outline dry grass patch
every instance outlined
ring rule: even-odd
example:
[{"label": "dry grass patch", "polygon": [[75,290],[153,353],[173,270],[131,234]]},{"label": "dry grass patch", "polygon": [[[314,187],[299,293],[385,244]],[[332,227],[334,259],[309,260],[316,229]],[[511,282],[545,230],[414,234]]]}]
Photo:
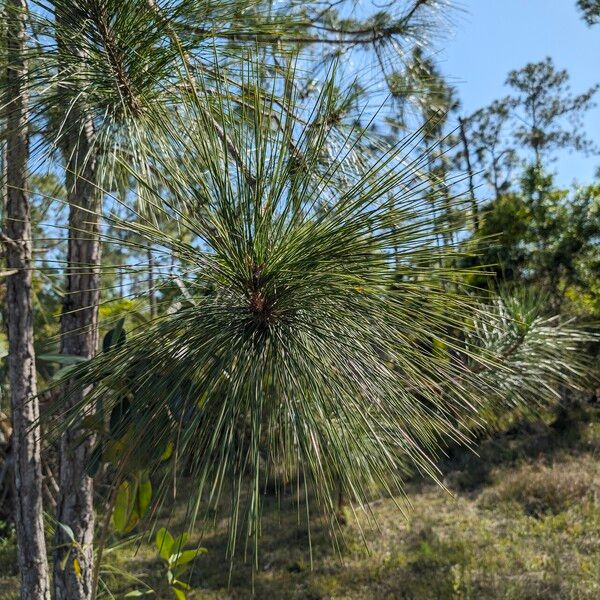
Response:
[{"label": "dry grass patch", "polygon": [[503,504],[518,505],[525,514],[538,517],[549,514],[558,514],[586,501],[596,502],[600,494],[600,464],[591,456],[556,463],[550,466],[538,463],[528,463],[513,471],[499,470],[494,472],[493,477],[495,484],[480,495],[478,504],[483,508],[493,509]]}]

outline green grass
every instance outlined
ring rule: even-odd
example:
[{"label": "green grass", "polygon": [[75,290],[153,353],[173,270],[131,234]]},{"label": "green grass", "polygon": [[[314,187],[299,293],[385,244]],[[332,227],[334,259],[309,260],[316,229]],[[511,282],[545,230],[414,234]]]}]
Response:
[{"label": "green grass", "polygon": [[[480,458],[458,451],[446,465],[446,481],[454,496],[434,486],[414,481],[409,487],[409,499],[412,505],[408,519],[403,519],[392,500],[374,501],[370,507],[377,521],[378,529],[364,516],[345,526],[345,545],[338,554],[333,548],[326,527],[312,526],[313,567],[311,571],[307,529],[291,496],[282,499],[279,511],[276,498],[267,497],[259,569],[253,578],[251,565],[239,558],[230,574],[224,551],[227,535],[224,522],[218,522],[201,540],[210,553],[196,559],[190,582],[195,587],[189,598],[218,599],[251,597],[253,585],[256,598],[278,599],[469,598],[527,599],[544,598],[599,598],[600,594],[600,423],[595,410],[586,409],[575,424],[560,428],[537,422],[485,440],[479,447]],[[107,554],[106,565],[116,572],[103,576],[117,599],[136,586],[122,574],[134,575],[156,589],[158,598],[170,598],[153,546],[145,543],[138,547],[121,548]],[[13,541],[0,544],[0,598],[16,597]],[[175,532],[183,518],[183,508],[178,506],[168,526]]]}]

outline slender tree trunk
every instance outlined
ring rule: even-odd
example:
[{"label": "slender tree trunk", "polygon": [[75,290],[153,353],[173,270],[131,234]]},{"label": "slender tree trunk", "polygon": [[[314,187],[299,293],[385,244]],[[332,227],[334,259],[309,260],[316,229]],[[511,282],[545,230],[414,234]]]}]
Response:
[{"label": "slender tree trunk", "polygon": [[429,140],[426,136],[424,139],[425,150],[427,158],[427,173],[429,184],[434,190],[432,196],[431,205],[434,224],[434,230],[436,245],[438,252],[438,263],[441,268],[442,264],[442,254],[441,249],[442,245],[440,237],[438,215],[436,205],[437,199],[434,184],[432,158]]},{"label": "slender tree trunk", "polygon": [[[98,316],[100,277],[100,195],[93,183],[95,179],[95,163],[93,157],[93,126],[90,120],[74,113],[72,130],[75,135],[68,147],[70,154],[65,156],[67,164],[67,190],[69,206],[69,232],[67,266],[67,279],[61,318],[61,353],[91,358],[96,352],[98,340]],[[57,501],[57,521],[69,526],[73,532],[76,542],[64,569],[60,565],[66,549],[60,545],[70,541],[61,528],[57,528],[57,546],[54,570],[56,600],[81,600],[91,598],[92,589],[94,513],[93,508],[93,480],[84,472],[95,440],[89,435],[82,441],[82,430],[76,426],[67,431],[61,439],[59,461],[59,493]],[[81,401],[86,390],[73,383],[66,389],[67,405],[71,406]],[[79,569],[74,566],[77,558]]]},{"label": "slender tree trunk", "polygon": [[21,599],[50,600],[49,575],[44,534],[42,476],[40,428],[37,422],[39,415],[33,335],[33,314],[31,294],[32,280],[32,250],[30,212],[28,196],[28,102],[26,86],[27,68],[25,58],[26,20],[27,0],[6,0],[7,48],[6,147],[6,253],[8,270],[17,272],[7,277],[7,311],[9,350],[9,374],[13,432],[12,441],[15,481],[15,518],[18,547],[18,561],[21,578]]},{"label": "slender tree trunk", "polygon": [[[97,158],[93,120],[82,106],[75,104],[69,107],[61,148],[65,165],[67,200],[69,207],[66,283],[62,306],[60,353],[90,358],[95,355],[98,343],[98,314],[100,294],[100,271],[101,249],[100,241],[101,195],[96,184]],[[54,571],[54,591],[56,600],[89,600],[92,596],[94,519],[93,500],[93,480],[85,472],[96,439],[76,423],[65,432],[60,441],[59,458],[59,490],[56,515],[57,521],[69,527],[75,540],[70,540],[65,530],[57,526],[55,542]],[[65,409],[81,402],[87,391],[72,380],[65,388]],[[81,53],[71,39],[63,39],[59,32],[57,42],[67,55]],[[55,12],[55,18],[60,31],[61,20],[72,18],[64,8]],[[64,559],[68,550],[68,561]]]},{"label": "slender tree trunk", "polygon": [[151,247],[149,245],[147,249],[148,267],[148,290],[150,310],[150,314],[151,318],[156,317],[157,313],[156,299],[156,295],[154,287],[154,259]]},{"label": "slender tree trunk", "polygon": [[469,194],[471,205],[473,228],[476,233],[479,229],[479,220],[478,207],[474,189],[473,174],[472,166],[470,158],[470,153],[467,136],[466,135],[465,122],[462,116],[459,120],[459,130],[467,167]]},{"label": "slender tree trunk", "polygon": [[491,155],[492,159],[492,176],[495,198],[495,200],[498,201],[500,197],[499,172],[498,164],[499,158],[496,158],[495,154],[492,151]]},{"label": "slender tree trunk", "polygon": [[[98,312],[100,293],[100,269],[101,249],[99,237],[100,229],[101,197],[94,183],[96,167],[93,143],[94,132],[92,120],[73,108],[69,117],[72,121],[63,151],[67,168],[67,197],[69,205],[67,276],[61,319],[61,353],[89,358],[95,354],[98,342]],[[75,425],[65,433],[60,441],[59,466],[59,494],[57,500],[57,521],[66,525],[73,531],[75,542],[68,547],[70,541],[63,528],[57,527],[54,569],[54,587],[56,600],[86,600],[92,597],[94,513],[93,508],[93,481],[85,472],[95,440]],[[72,406],[81,401],[87,391],[73,382],[66,389],[66,406]],[[67,550],[71,550],[64,569],[61,564]]]},{"label": "slender tree trunk", "polygon": [[[61,317],[61,353],[89,358],[95,355],[98,344],[98,309],[100,298],[100,224],[101,196],[95,184],[96,166],[93,122],[80,109],[72,108],[69,113],[63,150],[66,167],[67,199],[69,206],[68,246],[66,284]],[[60,442],[59,463],[59,492],[57,500],[56,517],[58,522],[68,526],[74,534],[74,543],[60,526],[56,530],[54,566],[54,592],[57,600],[87,600],[92,594],[93,548],[94,532],[93,480],[85,471],[95,440],[77,425],[67,429]],[[73,406],[82,400],[87,391],[73,382],[65,388],[66,399],[65,408]],[[64,562],[65,552],[70,552],[68,561]]]}]

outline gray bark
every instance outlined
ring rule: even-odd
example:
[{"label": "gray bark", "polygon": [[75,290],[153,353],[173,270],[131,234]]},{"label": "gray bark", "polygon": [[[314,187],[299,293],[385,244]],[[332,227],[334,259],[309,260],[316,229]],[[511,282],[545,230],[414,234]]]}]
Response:
[{"label": "gray bark", "polygon": [[28,102],[26,86],[27,68],[24,54],[26,34],[25,22],[27,6],[26,0],[6,0],[7,45],[6,150],[6,231],[2,238],[5,244],[8,270],[17,272],[7,277],[6,309],[9,345],[9,375],[13,431],[12,442],[15,482],[15,518],[18,548],[18,562],[21,579],[21,599],[50,600],[49,575],[44,534],[41,449],[34,346],[33,342],[32,275],[32,252],[30,211],[28,193]]},{"label": "gray bark", "polygon": [[[100,229],[101,197],[95,184],[96,168],[93,122],[80,111],[72,109],[63,152],[67,166],[67,198],[69,205],[67,276],[61,316],[61,353],[90,358],[96,353],[98,341],[98,311],[100,295],[100,269],[101,249],[99,235]],[[85,472],[95,440],[76,424],[68,429],[61,438],[59,458],[59,492],[57,500],[57,521],[69,526],[75,536],[75,544],[71,545],[69,558],[63,569],[61,563],[70,540],[61,527],[57,528],[54,567],[54,588],[56,600],[86,600],[92,597],[94,515],[93,504],[93,480]],[[71,407],[82,401],[86,391],[73,382],[65,388],[65,408]],[[75,569],[74,561],[76,557],[80,572]]]},{"label": "gray bark", "polygon": [[[95,185],[95,165],[93,145],[93,124],[80,113],[72,111],[73,124],[66,137],[65,158],[67,165],[67,189],[69,208],[69,231],[67,266],[67,278],[61,318],[61,353],[91,358],[96,352],[98,340],[98,312],[100,288],[100,196]],[[66,525],[73,531],[76,542],[64,569],[60,565],[68,538],[63,530],[57,528],[54,572],[55,595],[57,600],[86,600],[92,596],[93,548],[94,519],[93,502],[93,480],[84,472],[95,440],[90,435],[81,440],[84,432],[76,425],[67,430],[61,439],[59,459],[59,494],[57,500],[57,521]],[[66,406],[70,407],[80,402],[87,391],[73,383],[66,388]],[[79,562],[80,574],[74,568],[74,557]]]}]

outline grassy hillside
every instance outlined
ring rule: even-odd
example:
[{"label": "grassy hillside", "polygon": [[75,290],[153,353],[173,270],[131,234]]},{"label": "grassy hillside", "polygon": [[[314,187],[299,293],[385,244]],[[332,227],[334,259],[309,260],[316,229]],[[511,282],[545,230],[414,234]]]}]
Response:
[{"label": "grassy hillside", "polygon": [[[201,542],[209,552],[195,560],[190,581],[194,588],[188,598],[250,598],[253,584],[256,597],[269,599],[478,598],[600,598],[600,409],[588,406],[570,420],[561,419],[557,424],[537,423],[515,427],[510,432],[488,438],[478,448],[479,456],[459,451],[445,464],[446,482],[453,495],[431,485],[415,482],[408,489],[412,508],[407,519],[403,519],[393,501],[377,501],[370,505],[380,529],[370,526],[365,516],[346,525],[346,544],[339,554],[333,549],[326,528],[311,527],[314,567],[311,571],[306,525],[299,523],[295,499],[286,497],[278,511],[275,499],[268,499],[259,572],[253,578],[251,567],[240,560],[231,571],[231,583],[228,588],[229,568],[223,557],[225,538],[224,523],[218,523]],[[127,592],[144,587],[131,578],[136,577],[156,590],[158,598],[171,598],[154,547],[144,544],[109,551],[102,578],[116,598],[123,598]],[[0,545],[0,598],[17,598],[13,538]],[[178,532],[177,519],[171,519],[168,528]],[[363,542],[359,525],[365,526]]]}]

